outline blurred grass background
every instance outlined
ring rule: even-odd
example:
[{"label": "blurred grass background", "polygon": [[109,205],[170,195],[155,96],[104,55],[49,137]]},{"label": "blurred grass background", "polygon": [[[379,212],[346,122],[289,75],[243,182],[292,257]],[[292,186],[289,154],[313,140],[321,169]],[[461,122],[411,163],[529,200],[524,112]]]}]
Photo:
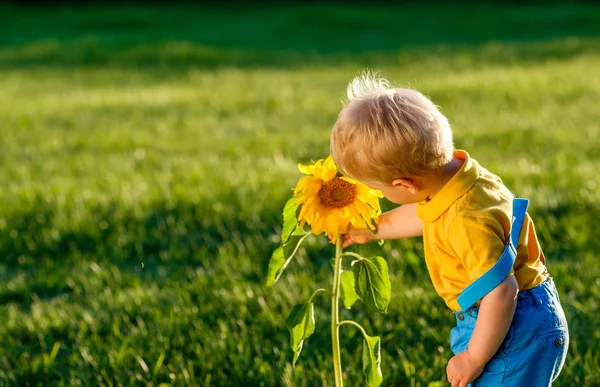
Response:
[{"label": "blurred grass background", "polygon": [[[0,327],[0,385],[114,385],[295,386],[332,385],[327,297],[317,296],[316,332],[306,343],[297,368],[293,369],[284,318],[295,303],[304,302],[316,288],[329,286],[333,249],[322,237],[311,239],[274,288],[263,287],[268,259],[277,243],[283,205],[300,175],[295,165],[327,156],[330,131],[349,80],[366,66],[378,71],[398,85],[414,87],[431,96],[453,123],[456,146],[467,150],[519,195],[532,199],[531,211],[570,323],[571,348],[557,386],[600,386],[599,241],[600,83],[600,6],[557,2],[547,5],[292,5],[235,6],[147,5],[26,6],[0,5]],[[363,253],[384,255],[390,265],[393,293],[388,315],[368,316],[361,304],[342,314],[360,321],[371,334],[382,335],[384,386],[445,385],[445,365],[451,355],[447,338],[454,318],[434,293],[423,262],[420,239],[357,247]],[[351,327],[343,327],[342,353],[347,385],[362,385],[360,335]]]}]

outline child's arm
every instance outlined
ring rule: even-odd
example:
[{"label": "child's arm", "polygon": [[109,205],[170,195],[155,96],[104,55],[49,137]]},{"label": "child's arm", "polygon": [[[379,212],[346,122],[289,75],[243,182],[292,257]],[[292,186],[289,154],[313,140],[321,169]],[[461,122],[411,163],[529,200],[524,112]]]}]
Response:
[{"label": "child's arm", "polygon": [[482,299],[479,310],[476,325],[469,343],[467,350],[453,357],[449,362],[447,368],[447,377],[452,386],[466,386],[480,375],[485,365],[496,353],[508,331],[514,315],[517,303],[518,285],[514,275],[510,275],[499,285]]},{"label": "child's arm", "polygon": [[343,248],[355,243],[361,244],[372,240],[389,239],[396,239],[420,236],[423,232],[423,223],[416,214],[416,204],[406,204],[382,214],[379,218],[376,234],[367,229],[351,229],[343,238]]}]

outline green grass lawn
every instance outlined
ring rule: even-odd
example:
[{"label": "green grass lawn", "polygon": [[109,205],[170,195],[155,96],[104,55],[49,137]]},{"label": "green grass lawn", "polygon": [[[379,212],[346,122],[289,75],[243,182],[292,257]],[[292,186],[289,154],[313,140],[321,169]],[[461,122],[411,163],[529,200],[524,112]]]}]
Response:
[{"label": "green grass lawn", "polygon": [[[570,355],[556,386],[600,386],[600,264],[600,178],[600,7],[563,5],[492,8],[488,6],[341,7],[321,6],[219,8],[115,6],[32,8],[0,6],[0,367],[0,385],[118,385],[297,386],[333,385],[327,296],[317,296],[316,332],[306,343],[295,370],[284,320],[293,305],[305,301],[316,288],[329,286],[333,248],[323,237],[310,239],[274,288],[263,287],[268,260],[277,243],[283,205],[300,175],[295,165],[327,156],[330,129],[341,106],[347,81],[367,66],[400,85],[414,87],[431,96],[453,123],[456,144],[501,177],[516,194],[530,198],[538,231],[569,320],[571,335]],[[422,257],[421,239],[354,247],[362,253],[387,257],[393,289],[388,315],[369,316],[362,304],[341,314],[361,322],[371,334],[382,336],[382,364],[385,386],[445,385],[445,364],[451,356],[447,339],[454,317],[433,291]],[[362,384],[360,333],[351,326],[342,327],[342,358],[347,386]]]}]

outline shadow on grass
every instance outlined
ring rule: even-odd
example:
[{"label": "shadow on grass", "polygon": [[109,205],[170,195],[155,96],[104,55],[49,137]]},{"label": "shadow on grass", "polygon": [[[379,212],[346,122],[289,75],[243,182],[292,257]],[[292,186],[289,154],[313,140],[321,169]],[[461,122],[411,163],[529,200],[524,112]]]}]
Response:
[{"label": "shadow on grass", "polygon": [[[152,258],[163,262],[175,261],[179,264],[202,264],[205,256],[214,256],[224,243],[242,241],[246,236],[269,231],[263,226],[249,223],[240,218],[222,219],[210,204],[176,203],[155,203],[145,210],[130,210],[121,208],[117,204],[105,207],[95,206],[87,209],[91,217],[67,226],[60,226],[56,220],[58,210],[54,207],[41,205],[29,211],[8,214],[5,218],[10,227],[3,228],[0,234],[0,253],[4,258],[5,263],[26,265],[30,264],[35,265],[35,259],[58,260],[78,256],[93,256],[100,259],[142,260]],[[268,215],[279,212],[273,209],[265,211]],[[235,204],[230,203],[232,210]]]},{"label": "shadow on grass", "polygon": [[588,53],[597,53],[600,17],[597,6],[557,4],[538,6],[449,5],[435,4],[394,6],[384,5],[322,5],[273,6],[269,5],[237,8],[176,5],[167,7],[155,6],[16,7],[3,6],[0,18],[5,34],[0,37],[0,68],[38,67],[85,67],[108,66],[128,68],[156,68],[178,69],[191,67],[213,69],[223,67],[289,67],[350,64],[363,66],[437,62],[440,57],[455,59],[457,63],[525,63],[567,58]]},{"label": "shadow on grass", "polygon": [[[31,302],[34,294],[40,298],[49,298],[72,291],[66,283],[70,275],[69,269],[82,262],[115,265],[122,273],[140,281],[162,282],[167,281],[188,280],[189,273],[201,270],[211,273],[223,269],[224,262],[215,258],[226,253],[239,254],[248,253],[248,245],[252,245],[252,255],[262,258],[243,266],[238,266],[238,275],[251,282],[260,282],[261,262],[267,258],[275,243],[268,240],[273,231],[277,209],[267,209],[258,217],[265,223],[232,217],[225,219],[208,203],[203,204],[162,202],[152,204],[149,208],[133,210],[114,204],[105,207],[93,206],[86,211],[88,218],[64,225],[64,218],[57,208],[40,203],[29,211],[16,212],[5,215],[6,223],[11,226],[0,230],[0,252],[8,279],[16,272],[28,273],[26,288],[5,289],[0,295],[0,302]],[[65,278],[61,281],[45,279],[46,273]],[[230,203],[231,209],[238,210],[235,203]]]},{"label": "shadow on grass", "polygon": [[[56,208],[41,204],[29,211],[6,214],[5,219],[10,226],[0,230],[0,254],[7,269],[17,268],[34,272],[42,267],[58,267],[86,260],[92,262],[109,262],[144,280],[161,281],[162,277],[154,271],[160,266],[167,271],[163,276],[172,280],[185,277],[187,272],[200,268],[207,273],[232,270],[247,282],[263,283],[269,257],[277,242],[274,236],[280,226],[280,206],[278,202],[267,208],[257,209],[252,219],[221,214],[209,203],[195,204],[188,202],[158,202],[146,209],[134,211],[114,205],[105,207],[95,206],[89,210],[90,217],[66,226],[59,223]],[[534,208],[534,218],[547,255],[551,257],[568,257],[582,250],[600,250],[600,244],[595,236],[600,234],[600,226],[597,221],[598,210],[592,203],[565,203],[553,208]],[[19,292],[3,292],[0,302],[13,301],[23,302],[35,293],[40,297],[50,297],[68,291],[69,287],[51,282],[46,287],[43,282],[32,285],[25,295]],[[314,266],[328,266],[329,258],[321,245],[309,246],[304,247]],[[231,213],[243,214],[245,210],[232,199],[229,204]],[[231,255],[242,257],[233,268],[229,267]],[[146,269],[140,270],[143,262]],[[408,252],[411,246],[404,246]]]}]

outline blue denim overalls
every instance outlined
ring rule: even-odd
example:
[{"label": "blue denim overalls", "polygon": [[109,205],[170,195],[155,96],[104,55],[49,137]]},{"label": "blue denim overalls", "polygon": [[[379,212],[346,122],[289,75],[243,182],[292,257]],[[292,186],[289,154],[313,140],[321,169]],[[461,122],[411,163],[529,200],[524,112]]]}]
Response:
[{"label": "blue denim overalls", "polygon": [[[468,386],[494,387],[498,386],[517,387],[545,387],[550,385],[560,372],[565,361],[569,339],[567,323],[553,280],[550,278],[531,289],[519,292],[516,310],[508,334],[496,354],[486,365],[482,374]],[[491,269],[461,292],[457,300],[462,311],[455,312],[457,325],[450,333],[450,342],[452,351],[457,354],[467,349],[477,318],[479,307],[473,305],[501,283],[513,267],[516,257],[516,250],[520,232],[527,211],[528,203],[527,199],[515,198],[513,202],[513,221],[509,241],[500,259]]]}]

